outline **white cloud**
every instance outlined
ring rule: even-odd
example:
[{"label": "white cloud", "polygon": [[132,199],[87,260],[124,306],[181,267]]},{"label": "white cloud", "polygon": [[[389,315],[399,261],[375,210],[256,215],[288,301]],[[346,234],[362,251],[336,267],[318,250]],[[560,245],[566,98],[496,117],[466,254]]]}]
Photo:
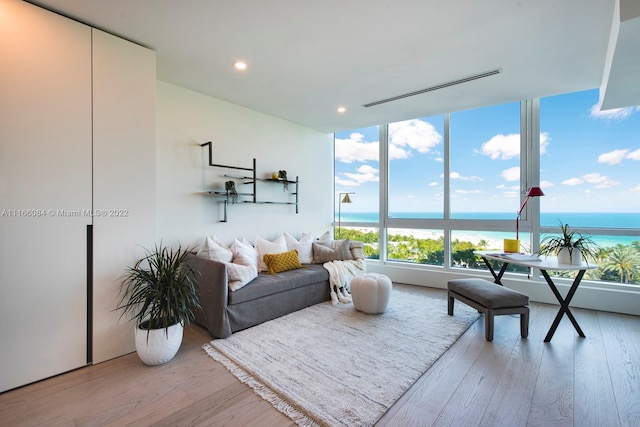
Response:
[{"label": "white cloud", "polygon": [[507,135],[499,134],[494,136],[488,141],[482,144],[481,149],[481,154],[488,156],[493,160],[500,159],[505,160],[517,157],[520,153],[520,134],[511,134]]},{"label": "white cloud", "polygon": [[600,120],[611,121],[613,120],[620,121],[625,119],[632,115],[636,111],[640,111],[640,107],[630,107],[614,109],[605,110],[601,110],[601,101],[591,107],[590,112],[590,117],[594,119]]},{"label": "white cloud", "polygon": [[[488,141],[482,144],[480,151],[480,153],[491,158],[493,160],[506,160],[518,157],[520,154],[520,134],[511,134],[507,135],[499,134],[494,136]],[[551,139],[547,131],[540,134],[540,153],[544,154],[546,151]]]},{"label": "white cloud", "polygon": [[542,132],[539,137],[540,143],[540,154],[542,154],[546,153],[546,150],[551,140],[551,139],[548,132]]},{"label": "white cloud", "polygon": [[501,190],[508,191],[514,191],[519,192],[520,188],[519,185],[514,185],[508,186],[504,184],[501,184],[496,187],[496,188]]},{"label": "white cloud", "polygon": [[435,182],[430,182],[428,185],[431,187],[436,187],[440,184],[439,183],[434,181]]},{"label": "white cloud", "polygon": [[389,157],[391,160],[409,158],[414,150],[420,153],[426,153],[430,152],[438,145],[442,142],[442,137],[432,124],[418,119],[414,119],[405,121],[389,124]]},{"label": "white cloud", "polygon": [[351,133],[348,139],[336,139],[335,148],[335,156],[338,161],[345,163],[372,161],[378,161],[379,157],[379,145],[378,141],[372,142],[364,142],[364,135],[357,133]]},{"label": "white cloud", "polygon": [[589,173],[591,174],[586,174],[579,178],[576,177],[568,179],[562,182],[563,185],[575,186],[580,184],[587,183],[592,185],[596,188],[602,189],[603,188],[608,188],[619,184],[619,182],[615,181],[608,177],[602,175],[598,173]]},{"label": "white cloud", "polygon": [[626,158],[628,159],[635,160],[640,160],[640,149],[636,150],[627,154]]},{"label": "white cloud", "polygon": [[454,191],[459,194],[479,194],[483,192],[479,190],[463,190],[462,189]]},{"label": "white cloud", "polygon": [[500,176],[507,181],[518,181],[520,178],[520,168],[518,166],[506,169],[501,172]]},{"label": "white cloud", "polygon": [[632,188],[631,189],[630,191],[634,193],[640,193],[640,184],[638,184],[638,185]]},{"label": "white cloud", "polygon": [[476,176],[464,176],[462,175],[458,172],[451,172],[450,175],[450,179],[465,181],[479,181],[483,180],[480,177]]},{"label": "white cloud", "polygon": [[335,184],[348,187],[355,187],[368,182],[379,182],[379,170],[369,165],[362,165],[357,169],[356,173],[346,172],[342,174],[348,179],[336,176],[335,179]]},{"label": "white cloud", "polygon": [[355,187],[359,185],[359,183],[353,180],[349,180],[341,178],[337,176],[336,176],[334,181],[337,186],[351,187]]},{"label": "white cloud", "polygon": [[627,154],[629,150],[625,149],[617,149],[606,153],[604,153],[598,156],[598,163],[606,163],[612,165],[620,163],[624,159]]},{"label": "white cloud", "polygon": [[405,150],[401,148],[396,146],[391,145],[388,147],[389,151],[389,158],[392,159],[403,159],[408,158],[411,156],[411,152],[409,150]]},{"label": "white cloud", "polygon": [[563,186],[564,185],[573,186],[578,185],[583,183],[583,180],[579,178],[574,178],[576,177],[562,181]]},{"label": "white cloud", "polygon": [[619,183],[606,176],[601,175],[598,173],[590,173],[592,174],[587,174],[582,177],[587,183],[592,184],[597,188],[607,188],[613,186],[620,184]]},{"label": "white cloud", "polygon": [[544,188],[552,187],[555,185],[550,181],[542,181],[540,182],[540,186],[544,191]]}]

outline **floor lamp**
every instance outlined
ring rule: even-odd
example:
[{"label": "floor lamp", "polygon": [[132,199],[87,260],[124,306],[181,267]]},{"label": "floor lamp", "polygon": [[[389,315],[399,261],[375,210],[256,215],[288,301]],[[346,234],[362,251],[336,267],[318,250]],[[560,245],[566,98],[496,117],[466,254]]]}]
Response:
[{"label": "floor lamp", "polygon": [[[341,234],[341,205],[344,203],[352,203],[352,201],[350,197],[349,198],[349,194],[355,194],[355,192],[347,192],[343,193],[339,193],[339,198],[338,196],[339,202],[339,214],[338,229],[340,236]],[[344,197],[341,196],[344,195]]]}]

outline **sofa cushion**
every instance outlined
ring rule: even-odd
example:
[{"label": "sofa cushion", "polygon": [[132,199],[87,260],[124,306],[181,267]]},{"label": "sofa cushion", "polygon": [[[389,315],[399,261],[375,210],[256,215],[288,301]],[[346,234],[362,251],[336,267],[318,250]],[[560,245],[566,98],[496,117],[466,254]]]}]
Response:
[{"label": "sofa cushion", "polygon": [[328,287],[329,275],[328,271],[318,264],[306,264],[302,268],[283,272],[272,275],[264,273],[260,273],[257,278],[242,288],[234,292],[230,292],[228,296],[228,304],[233,305],[281,292],[284,292],[297,287],[302,287],[319,282],[326,281]]}]

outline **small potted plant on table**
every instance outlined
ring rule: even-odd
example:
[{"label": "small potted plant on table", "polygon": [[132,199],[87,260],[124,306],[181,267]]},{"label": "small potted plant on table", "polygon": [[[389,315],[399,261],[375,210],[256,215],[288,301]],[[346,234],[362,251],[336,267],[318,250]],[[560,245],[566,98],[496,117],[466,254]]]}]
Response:
[{"label": "small potted plant on table", "polygon": [[194,271],[184,262],[191,250],[179,248],[175,250],[160,245],[151,250],[146,250],[147,255],[133,266],[128,268],[122,278],[119,303],[117,309],[123,310],[122,315],[128,314],[136,322],[135,333],[136,351],[143,362],[148,365],[159,365],[167,362],[175,356],[182,342],[184,324],[190,324],[195,318],[195,312],[200,308],[197,284]]},{"label": "small potted plant on table", "polygon": [[570,230],[569,225],[560,223],[561,232],[559,236],[555,235],[546,237],[541,241],[540,248],[537,252],[538,255],[545,255],[558,256],[558,264],[571,264],[578,265],[582,263],[582,259],[596,261],[599,248],[593,241],[590,236],[579,233],[575,230]]}]

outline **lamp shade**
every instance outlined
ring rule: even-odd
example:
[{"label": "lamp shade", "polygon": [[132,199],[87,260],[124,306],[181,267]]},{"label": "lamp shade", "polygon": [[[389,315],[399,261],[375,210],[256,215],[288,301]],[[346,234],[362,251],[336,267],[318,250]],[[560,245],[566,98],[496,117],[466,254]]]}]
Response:
[{"label": "lamp shade", "polygon": [[349,196],[349,192],[348,194],[347,192],[343,198],[340,203],[352,203],[352,202]]},{"label": "lamp shade", "polygon": [[527,195],[529,197],[537,197],[544,196],[544,194],[541,188],[539,187],[531,187],[528,192]]}]

